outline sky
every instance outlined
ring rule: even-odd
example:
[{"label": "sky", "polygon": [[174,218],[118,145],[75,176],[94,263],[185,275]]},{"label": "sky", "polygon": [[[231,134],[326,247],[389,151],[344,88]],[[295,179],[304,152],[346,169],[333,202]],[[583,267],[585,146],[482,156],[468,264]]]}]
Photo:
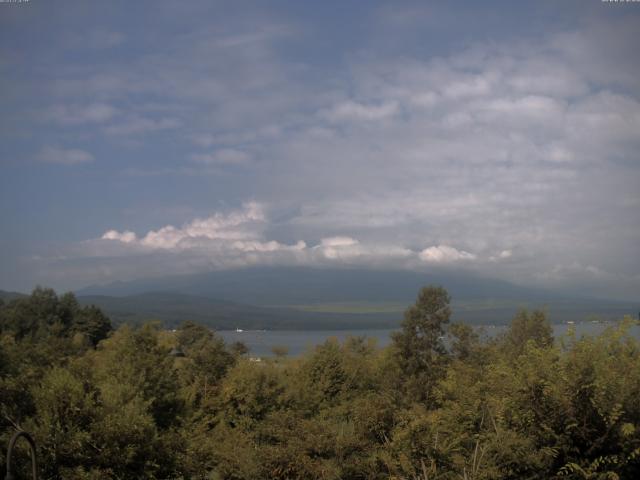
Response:
[{"label": "sky", "polygon": [[515,283],[601,297],[638,300],[640,290],[640,2],[577,1],[485,2],[265,1],[121,1],[25,0],[0,5],[0,289],[26,291],[39,284],[63,290],[120,280],[265,265],[459,271]]}]

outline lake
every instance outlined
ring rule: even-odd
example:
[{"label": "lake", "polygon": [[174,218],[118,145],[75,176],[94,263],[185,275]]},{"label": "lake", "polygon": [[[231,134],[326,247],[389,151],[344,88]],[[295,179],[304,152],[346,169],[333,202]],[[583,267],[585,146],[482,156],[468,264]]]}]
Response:
[{"label": "lake", "polygon": [[[389,344],[391,340],[390,335],[395,329],[361,329],[357,330],[311,330],[307,331],[295,330],[247,330],[240,332],[233,330],[216,332],[228,343],[237,341],[241,341],[249,348],[251,356],[273,356],[272,347],[283,346],[288,348],[288,354],[292,356],[299,355],[332,337],[336,338],[341,342],[350,336],[364,336],[375,339],[378,346],[383,347]],[[572,325],[566,324],[554,324],[553,329],[555,338],[563,336],[571,326],[575,327],[577,336],[588,335],[597,335],[616,323],[612,322],[593,323],[589,322],[580,322]],[[477,327],[485,337],[492,337],[504,331],[507,326],[496,326],[491,325]],[[640,326],[634,325],[631,329],[632,335],[636,338],[640,338]]]}]

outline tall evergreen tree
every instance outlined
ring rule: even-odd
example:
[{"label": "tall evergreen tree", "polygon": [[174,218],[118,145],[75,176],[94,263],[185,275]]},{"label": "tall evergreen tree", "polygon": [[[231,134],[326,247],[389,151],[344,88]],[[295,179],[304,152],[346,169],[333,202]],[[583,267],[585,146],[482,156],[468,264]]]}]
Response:
[{"label": "tall evergreen tree", "polygon": [[432,389],[440,378],[444,375],[444,369],[446,362],[446,350],[442,340],[445,326],[449,321],[451,314],[449,293],[441,286],[428,286],[421,289],[415,304],[407,309],[404,314],[404,319],[401,325],[402,330],[392,336],[396,357],[404,379],[407,393],[417,401],[424,401],[429,399]]}]

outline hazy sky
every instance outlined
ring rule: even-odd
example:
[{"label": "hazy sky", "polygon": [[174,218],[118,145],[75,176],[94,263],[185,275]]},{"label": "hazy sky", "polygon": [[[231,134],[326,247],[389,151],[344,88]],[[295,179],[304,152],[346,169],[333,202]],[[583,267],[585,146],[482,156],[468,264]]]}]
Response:
[{"label": "hazy sky", "polygon": [[29,290],[37,283],[63,289],[116,280],[253,265],[365,266],[374,268],[459,269],[516,282],[610,297],[638,299],[640,289],[640,3],[606,3],[599,0],[509,2],[237,1],[34,1],[0,4],[0,289]]}]

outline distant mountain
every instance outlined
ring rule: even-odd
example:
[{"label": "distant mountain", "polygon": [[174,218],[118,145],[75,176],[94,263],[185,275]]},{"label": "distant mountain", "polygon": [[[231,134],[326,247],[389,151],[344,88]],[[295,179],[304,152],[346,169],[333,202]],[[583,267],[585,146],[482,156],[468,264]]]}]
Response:
[{"label": "distant mountain", "polygon": [[17,298],[25,297],[27,295],[20,293],[16,292],[12,292],[0,290],[0,299],[6,302]]},{"label": "distant mountain", "polygon": [[413,303],[420,288],[428,284],[443,285],[452,294],[454,319],[474,323],[496,324],[507,323],[519,308],[547,308],[553,322],[584,320],[594,315],[603,319],[621,318],[625,314],[636,315],[638,305],[626,302],[569,297],[551,291],[522,287],[498,280],[441,272],[429,274],[406,271],[383,271],[355,269],[273,268],[252,268],[121,282],[78,290],[81,301],[95,303],[117,319],[157,318],[173,324],[180,319],[191,319],[223,328],[293,328],[297,329],[324,328],[368,328],[398,325],[405,307]]},{"label": "distant mountain", "polygon": [[563,298],[550,292],[521,287],[502,281],[465,275],[455,275],[448,273],[434,273],[430,274],[408,271],[385,271],[353,269],[274,268],[252,268],[222,271],[111,283],[107,285],[89,287],[76,291],[80,295],[113,295],[118,296],[131,295],[154,291],[181,293],[256,305],[292,305],[334,302],[413,302],[420,288],[428,284],[443,285],[455,299],[525,299],[538,300]]},{"label": "distant mountain", "polygon": [[166,292],[149,292],[130,296],[79,295],[78,300],[82,305],[98,305],[116,324],[123,323],[137,324],[151,320],[159,320],[169,328],[177,326],[184,321],[188,320],[203,324],[219,330],[236,329],[293,329],[298,330],[315,329],[392,328],[398,325],[400,316],[395,314],[377,314],[325,313],[300,311],[292,309],[259,307],[197,296]]},{"label": "distant mountain", "polygon": [[[139,280],[89,287],[76,291],[80,304],[98,306],[116,323],[140,323],[157,319],[168,327],[173,327],[188,319],[217,329],[293,329],[298,330],[395,328],[399,326],[404,310],[415,301],[416,294],[423,285],[434,284],[445,286],[452,296],[453,320],[476,324],[506,324],[520,308],[547,308],[551,322],[581,321],[596,317],[605,320],[618,319],[627,314],[636,316],[640,305],[626,302],[569,297],[540,289],[531,289],[496,280],[441,272],[429,274],[401,271],[293,268],[253,268]],[[26,295],[0,290],[0,299],[6,302]]]}]

